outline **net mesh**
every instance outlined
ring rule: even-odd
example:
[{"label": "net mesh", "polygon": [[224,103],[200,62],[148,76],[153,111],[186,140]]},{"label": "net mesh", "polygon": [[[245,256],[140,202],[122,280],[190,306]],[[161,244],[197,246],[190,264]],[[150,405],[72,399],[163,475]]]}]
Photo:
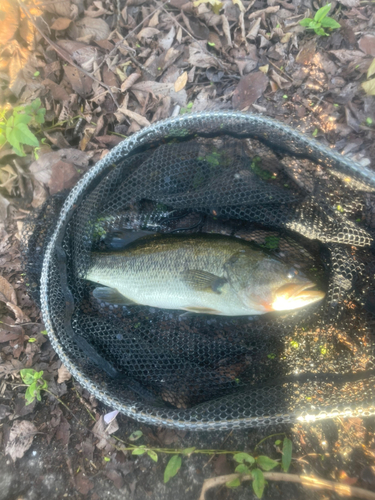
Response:
[{"label": "net mesh", "polygon": [[[27,225],[24,234],[24,258],[31,292],[41,304],[43,315],[53,346],[68,368],[88,390],[108,405],[142,421],[184,428],[211,429],[250,426],[344,413],[373,413],[375,399],[373,334],[375,303],[375,270],[373,248],[375,221],[375,175],[368,169],[355,164],[279,123],[256,116],[233,113],[195,115],[160,123],[137,134],[119,145],[91,170],[65,199],[64,195],[52,196]],[[182,316],[180,311],[134,306],[117,306],[98,301],[93,295],[94,285],[83,279],[89,266],[92,251],[122,247],[124,234],[130,230],[166,233],[205,233],[222,234],[255,242],[291,265],[300,269],[327,293],[324,301],[298,311],[251,317],[231,317],[196,315]]]}]

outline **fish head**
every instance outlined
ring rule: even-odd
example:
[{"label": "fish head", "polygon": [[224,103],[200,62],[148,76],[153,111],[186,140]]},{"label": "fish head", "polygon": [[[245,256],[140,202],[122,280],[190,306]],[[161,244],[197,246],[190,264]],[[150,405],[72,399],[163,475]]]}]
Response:
[{"label": "fish head", "polygon": [[307,280],[300,283],[289,283],[282,286],[275,290],[273,300],[271,306],[272,310],[277,311],[281,311],[292,310],[307,306],[323,299],[325,295],[325,293],[319,290],[312,290],[316,285],[312,282]]},{"label": "fish head", "polygon": [[285,311],[292,310],[307,306],[323,299],[326,293],[315,289],[317,285],[307,278],[300,272],[293,268],[289,268],[281,262],[270,259],[262,263],[261,272],[256,273],[255,278],[255,285],[251,284],[241,291],[240,296],[246,307],[256,312],[254,314],[262,314],[273,311]]}]

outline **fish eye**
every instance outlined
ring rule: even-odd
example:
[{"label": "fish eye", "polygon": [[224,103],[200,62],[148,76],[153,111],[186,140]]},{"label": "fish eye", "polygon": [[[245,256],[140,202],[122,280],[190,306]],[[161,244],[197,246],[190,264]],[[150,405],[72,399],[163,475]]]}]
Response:
[{"label": "fish eye", "polygon": [[287,274],[287,278],[290,279],[291,279],[298,275],[298,271],[294,268],[293,267],[289,269]]}]

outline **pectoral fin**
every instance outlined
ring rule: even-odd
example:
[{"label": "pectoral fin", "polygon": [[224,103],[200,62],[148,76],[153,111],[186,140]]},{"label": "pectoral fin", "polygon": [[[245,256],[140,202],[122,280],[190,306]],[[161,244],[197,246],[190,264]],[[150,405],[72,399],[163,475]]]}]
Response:
[{"label": "pectoral fin", "polygon": [[208,272],[199,270],[189,270],[184,272],[184,279],[187,284],[192,288],[197,291],[203,291],[221,294],[221,289],[226,282],[227,284],[227,279],[220,277]]},{"label": "pectoral fin", "polygon": [[137,303],[129,299],[121,294],[117,289],[106,287],[98,287],[93,290],[93,295],[98,301],[105,302],[111,304],[124,305],[128,306],[129,305],[137,305]]}]

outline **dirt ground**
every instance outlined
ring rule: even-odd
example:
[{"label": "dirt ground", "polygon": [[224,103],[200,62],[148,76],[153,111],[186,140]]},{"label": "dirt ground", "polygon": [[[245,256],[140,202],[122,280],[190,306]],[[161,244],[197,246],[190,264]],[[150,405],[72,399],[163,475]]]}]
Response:
[{"label": "dirt ground", "polygon": [[[104,429],[103,416],[112,411],[93,398],[64,371],[45,334],[40,312],[27,290],[20,252],[20,241],[24,219],[51,195],[71,189],[82,175],[124,138],[159,120],[188,113],[228,109],[261,114],[281,120],[367,167],[375,157],[374,125],[375,121],[375,14],[372,0],[332,0],[329,16],[339,24],[322,36],[300,25],[302,18],[312,18],[323,3],[313,0],[213,0],[201,1],[173,0],[163,3],[157,0],[28,0],[19,4],[16,0],[1,0],[0,11],[0,273],[0,500],[105,499],[198,500],[205,479],[235,472],[234,451],[244,451],[280,460],[280,451],[274,441],[288,437],[293,444],[292,474],[313,476],[375,492],[375,417],[331,419],[310,424],[293,424],[226,432],[185,432],[142,425],[119,414],[112,430]],[[308,488],[289,482],[267,481],[263,499],[316,500],[340,498],[336,492]],[[20,376],[21,368],[43,369],[49,392],[42,392],[40,400],[25,406],[26,387]],[[180,471],[165,484],[162,477],[172,451],[190,448],[229,451],[225,454],[198,454],[183,457]],[[250,482],[234,488],[222,486],[207,493],[207,500],[238,500],[256,498]],[[143,433],[136,443],[158,451],[157,463],[146,454],[138,456],[120,449],[129,445],[132,433],[139,430]]]}]

